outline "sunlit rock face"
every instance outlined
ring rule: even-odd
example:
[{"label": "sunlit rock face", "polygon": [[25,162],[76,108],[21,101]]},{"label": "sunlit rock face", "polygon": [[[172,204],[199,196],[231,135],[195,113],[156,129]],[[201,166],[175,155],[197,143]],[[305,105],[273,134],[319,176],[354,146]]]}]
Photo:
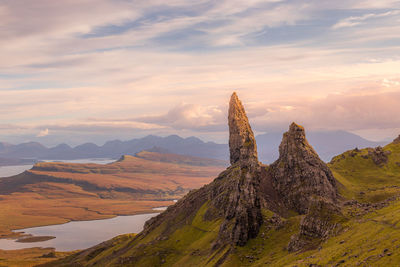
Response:
[{"label": "sunlit rock face", "polygon": [[230,157],[230,161],[232,165],[238,163],[242,166],[255,166],[258,162],[257,150],[256,143],[253,132],[251,128],[246,114],[243,106],[236,93],[233,93],[230,100],[229,109],[228,121],[229,127],[229,139]]}]

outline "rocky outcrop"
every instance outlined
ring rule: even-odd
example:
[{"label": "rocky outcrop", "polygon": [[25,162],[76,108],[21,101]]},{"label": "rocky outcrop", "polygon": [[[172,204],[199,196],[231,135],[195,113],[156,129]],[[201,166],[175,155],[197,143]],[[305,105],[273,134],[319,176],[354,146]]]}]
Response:
[{"label": "rocky outcrop", "polygon": [[400,144],[400,135],[395,139],[393,140],[393,144]]},{"label": "rocky outcrop", "polygon": [[257,171],[252,171],[245,168],[236,167],[232,167],[218,179],[221,181],[216,180],[215,186],[211,188],[209,197],[211,205],[214,209],[209,209],[207,215],[214,210],[223,211],[222,215],[224,219],[220,227],[218,240],[214,244],[215,247],[228,243],[241,246],[245,245],[250,238],[256,237],[263,221],[262,217],[260,196],[259,189],[259,175]]},{"label": "rocky outcrop", "polygon": [[374,149],[372,149],[372,148],[368,150],[368,155],[373,161],[376,165],[381,166],[387,163],[388,159],[388,155],[392,154],[391,153],[390,151],[384,151],[382,147],[379,146]]},{"label": "rocky outcrop", "polygon": [[330,235],[337,227],[336,217],[340,217],[340,213],[337,204],[337,190],[336,181],[327,165],[322,161],[306,139],[304,128],[294,123],[290,125],[289,131],[284,134],[279,150],[280,155],[278,160],[270,166],[270,174],[274,188],[277,192],[279,199],[287,209],[296,211],[300,214],[305,214],[300,225],[299,233],[292,236],[288,246],[288,251],[298,251],[313,248],[319,244],[321,240]]},{"label": "rocky outcrop", "polygon": [[279,150],[280,155],[278,160],[270,166],[270,170],[273,180],[274,186],[278,193],[280,198],[285,204],[287,208],[295,210],[301,214],[307,213],[311,199],[317,196],[321,197],[328,202],[335,203],[337,198],[337,194],[336,183],[332,173],[326,164],[322,161],[314,150],[306,140],[304,128],[294,123],[290,125],[289,131],[284,134]]},{"label": "rocky outcrop", "polygon": [[307,249],[315,248],[320,242],[328,237],[333,233],[339,230],[341,226],[340,225],[341,214],[339,208],[332,203],[328,202],[324,199],[319,197],[311,199],[307,214],[301,220],[299,233],[292,236],[287,248],[291,252]]},{"label": "rocky outcrop", "polygon": [[258,164],[258,160],[256,142],[251,128],[247,117],[245,111],[241,102],[238,98],[236,93],[233,93],[230,100],[228,117],[229,131],[229,139],[230,157],[230,161],[232,165],[239,163],[243,166],[254,166]]}]

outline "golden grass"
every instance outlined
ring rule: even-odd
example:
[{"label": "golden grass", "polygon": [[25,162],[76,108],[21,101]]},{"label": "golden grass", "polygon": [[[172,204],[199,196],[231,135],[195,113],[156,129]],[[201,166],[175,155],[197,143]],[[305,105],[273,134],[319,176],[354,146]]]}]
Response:
[{"label": "golden grass", "polygon": [[[54,252],[54,249],[48,248],[30,248],[32,249],[10,250],[0,250],[0,266],[17,267],[29,267],[55,260],[61,258],[62,258],[74,253],[75,252]],[[44,257],[42,256],[50,253],[54,253],[54,257]]]}]

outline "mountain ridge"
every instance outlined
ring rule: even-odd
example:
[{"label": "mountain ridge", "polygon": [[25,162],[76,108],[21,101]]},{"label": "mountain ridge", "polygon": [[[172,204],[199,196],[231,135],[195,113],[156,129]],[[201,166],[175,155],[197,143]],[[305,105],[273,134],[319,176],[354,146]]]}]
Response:
[{"label": "mountain ridge", "polygon": [[125,141],[118,140],[108,141],[101,146],[91,143],[86,143],[73,147],[66,144],[62,144],[49,148],[37,142],[30,142],[14,145],[4,143],[0,143],[0,157],[9,158],[31,158],[39,160],[44,159],[62,160],[88,158],[112,158],[117,159],[123,155],[132,155],[143,150],[147,150],[156,146],[170,151],[175,154],[186,154],[192,156],[205,157],[219,159],[225,159],[227,154],[227,146],[223,144],[219,144],[212,142],[205,142],[195,137],[182,138],[176,135],[171,135],[166,137],[162,137],[151,135],[142,138]]}]

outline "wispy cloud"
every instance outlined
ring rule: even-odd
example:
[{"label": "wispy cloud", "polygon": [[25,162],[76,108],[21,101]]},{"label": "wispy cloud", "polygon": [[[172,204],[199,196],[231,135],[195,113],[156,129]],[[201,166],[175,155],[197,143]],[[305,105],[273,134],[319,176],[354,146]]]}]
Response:
[{"label": "wispy cloud", "polygon": [[380,13],[371,13],[360,16],[351,17],[343,19],[338,22],[334,25],[331,27],[334,29],[338,29],[343,28],[356,26],[361,24],[368,20],[381,18],[398,15],[400,14],[400,10],[393,10],[388,12]]}]

